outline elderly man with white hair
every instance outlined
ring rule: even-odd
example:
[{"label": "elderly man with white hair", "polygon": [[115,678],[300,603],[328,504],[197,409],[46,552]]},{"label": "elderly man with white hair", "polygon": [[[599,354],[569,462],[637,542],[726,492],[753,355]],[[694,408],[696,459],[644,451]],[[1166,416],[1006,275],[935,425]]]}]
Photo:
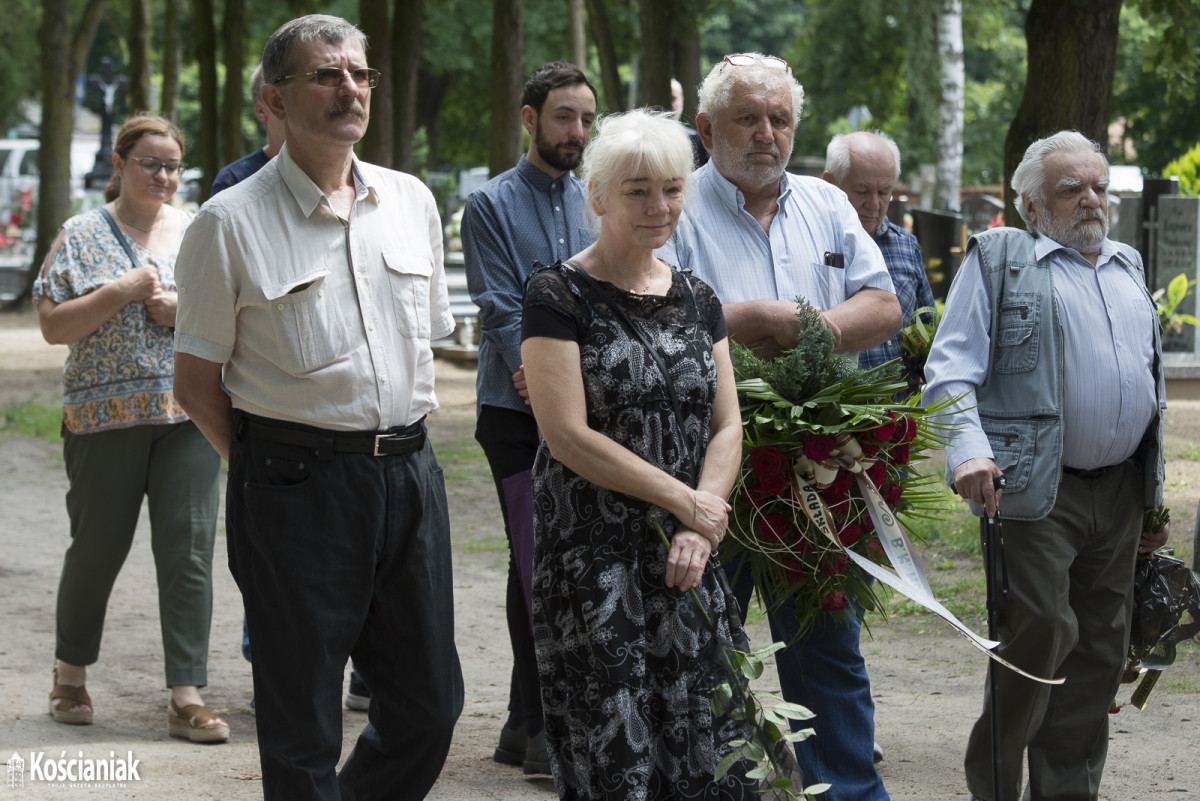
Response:
[{"label": "elderly man with white hair", "polygon": [[[880,248],[902,310],[903,324],[909,323],[916,309],[934,305],[934,298],[925,270],[919,244],[915,236],[888,218],[888,209],[901,172],[901,159],[898,147],[890,137],[879,131],[858,131],[835,135],[828,145],[823,179],[843,190],[857,213],[863,228]],[[866,369],[903,356],[898,333],[882,343],[859,353],[859,362]]]},{"label": "elderly man with white hair", "polygon": [[[1096,799],[1108,745],[1108,710],[1118,686],[1128,644],[1135,556],[1161,547],[1169,531],[1142,532],[1143,511],[1161,502],[1163,481],[1162,414],[1165,404],[1159,324],[1137,251],[1107,238],[1108,163],[1098,145],[1076,131],[1063,131],[1031,144],[1011,180],[1019,211],[1030,231],[1000,228],[973,237],[953,284],[926,369],[926,404],[953,398],[957,430],[946,452],[946,476],[977,513],[1004,520],[1005,595],[1000,607],[999,654],[1032,674],[1067,679],[1058,687],[1035,683],[1008,670],[1000,671],[997,706],[989,693],[966,746],[965,771],[972,798],[993,800],[992,713],[999,708],[1000,791],[1006,799],[1019,799],[1026,752],[1031,800]],[[1004,490],[992,489],[995,475],[1005,475]]]},{"label": "elderly man with white hair", "polygon": [[[664,260],[691,270],[715,289],[720,298],[731,337],[768,357],[795,346],[801,323],[796,316],[798,296],[820,309],[826,325],[834,332],[839,350],[850,355],[888,340],[900,328],[901,310],[881,254],[842,191],[820,179],[786,173],[805,94],[783,59],[754,53],[728,55],[712,69],[700,86],[697,128],[712,159],[694,174],[694,196],[663,254]],[[785,604],[769,612],[773,638],[792,644],[775,656],[784,698],[815,711],[815,736],[795,745],[805,784],[829,782],[826,801],[884,801],[889,797],[873,764],[874,708],[865,663],[859,649],[860,625],[850,614],[845,622],[821,612],[812,626],[800,634],[791,605]],[[727,572],[740,575],[735,590],[744,609],[751,593],[750,570],[733,563]]]}]

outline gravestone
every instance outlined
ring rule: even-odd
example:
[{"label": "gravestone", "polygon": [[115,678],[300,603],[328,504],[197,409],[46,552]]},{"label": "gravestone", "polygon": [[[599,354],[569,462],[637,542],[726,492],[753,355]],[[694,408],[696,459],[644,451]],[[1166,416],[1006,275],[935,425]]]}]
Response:
[{"label": "gravestone", "polygon": [[1003,201],[993,196],[984,194],[971,197],[962,203],[962,213],[968,236],[987,230],[992,221],[1004,208]]},{"label": "gravestone", "polygon": [[[1166,288],[1176,275],[1185,274],[1191,282],[1200,278],[1200,197],[1186,197],[1171,195],[1162,195],[1157,200],[1157,260],[1154,289]],[[1163,342],[1164,361],[1200,362],[1200,340],[1196,336],[1196,328],[1184,325],[1179,332],[1165,331]],[[1175,311],[1196,315],[1196,286],[1191,291]]]}]

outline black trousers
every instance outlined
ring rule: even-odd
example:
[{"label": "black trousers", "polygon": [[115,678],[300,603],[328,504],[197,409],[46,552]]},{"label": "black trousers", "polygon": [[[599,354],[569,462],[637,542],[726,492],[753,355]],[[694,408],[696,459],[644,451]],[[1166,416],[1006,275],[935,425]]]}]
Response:
[{"label": "black trousers", "polygon": [[[506,610],[513,660],[509,707],[510,714],[540,723],[542,716],[539,680],[529,613],[516,562],[503,480],[532,468],[539,442],[536,423],[532,415],[499,407],[485,405],[480,407],[475,435],[484,452],[493,476],[504,520],[506,536],[509,544],[509,572],[506,593]],[[528,530],[533,529],[531,520],[526,523]]]},{"label": "black trousers", "polygon": [[[441,771],[463,703],[463,678],[454,642],[450,535],[443,475],[428,442],[414,452],[390,456],[334,452],[246,437],[236,413],[226,499],[230,569],[241,590],[254,653],[253,670],[264,797],[267,801],[423,799]],[[349,656],[373,692],[366,725],[339,775],[335,773],[342,746],[341,678]]]}]

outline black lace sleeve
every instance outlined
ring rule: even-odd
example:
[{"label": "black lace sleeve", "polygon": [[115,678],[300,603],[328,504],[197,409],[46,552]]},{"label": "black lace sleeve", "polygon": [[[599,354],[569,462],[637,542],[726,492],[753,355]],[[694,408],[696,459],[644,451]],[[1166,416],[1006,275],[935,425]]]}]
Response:
[{"label": "black lace sleeve", "polygon": [[701,320],[709,331],[714,343],[718,342],[728,336],[728,332],[721,303],[714,290],[702,280],[696,277],[689,272],[686,277],[691,283]]},{"label": "black lace sleeve", "polygon": [[539,336],[576,341],[580,339],[583,328],[582,309],[578,299],[571,291],[562,273],[562,263],[548,266],[537,263],[527,282],[523,302],[521,340]]}]

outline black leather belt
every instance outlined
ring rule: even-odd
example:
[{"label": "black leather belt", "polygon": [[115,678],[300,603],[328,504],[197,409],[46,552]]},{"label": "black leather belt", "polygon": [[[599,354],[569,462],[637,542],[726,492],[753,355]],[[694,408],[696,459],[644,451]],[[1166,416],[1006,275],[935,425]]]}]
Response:
[{"label": "black leather belt", "polygon": [[1084,479],[1095,479],[1101,477],[1109,470],[1116,465],[1092,469],[1082,469],[1064,466],[1062,469],[1063,473]]},{"label": "black leather belt", "polygon": [[409,426],[377,432],[336,431],[271,420],[240,412],[234,427],[236,436],[263,440],[296,446],[336,452],[367,454],[378,456],[402,455],[420,450],[424,445],[426,436],[424,417]]}]

